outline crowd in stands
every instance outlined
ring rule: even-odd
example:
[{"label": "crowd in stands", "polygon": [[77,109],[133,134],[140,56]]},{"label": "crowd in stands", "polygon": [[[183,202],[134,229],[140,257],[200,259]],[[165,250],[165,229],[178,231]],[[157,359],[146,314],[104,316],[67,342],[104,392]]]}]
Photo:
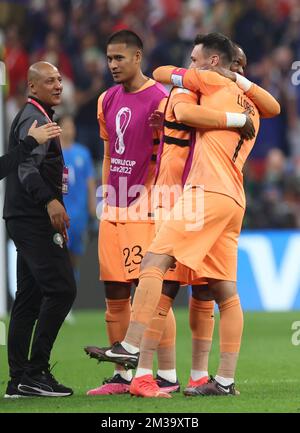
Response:
[{"label": "crowd in stands", "polygon": [[0,2],[0,57],[5,61],[8,75],[5,91],[7,129],[16,113],[25,100],[27,66],[38,60],[45,60],[57,65],[63,76],[64,86],[63,103],[58,114],[69,113],[74,117],[77,130],[77,141],[88,147],[96,165],[102,160],[103,147],[99,136],[96,115],[97,100],[100,93],[113,83],[106,67],[105,47],[107,38],[112,32],[125,28],[130,28],[141,36],[145,44],[144,69],[148,75],[156,67],[163,64],[188,65],[193,40],[196,34],[217,31],[225,33],[242,46],[248,58],[247,77],[258,83],[273,94],[281,104],[281,115],[273,119],[263,121],[257,142],[245,170],[245,179],[248,207],[244,224],[244,228],[300,228],[300,61],[300,31],[300,4],[298,0],[72,0],[6,0]]}]

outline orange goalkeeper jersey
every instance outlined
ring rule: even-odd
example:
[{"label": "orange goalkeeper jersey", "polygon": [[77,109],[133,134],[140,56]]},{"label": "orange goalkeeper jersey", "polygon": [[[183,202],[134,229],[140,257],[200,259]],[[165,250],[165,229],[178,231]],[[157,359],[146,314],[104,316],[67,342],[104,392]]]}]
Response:
[{"label": "orange goalkeeper jersey", "polygon": [[[159,156],[158,173],[156,181],[156,186],[160,186],[160,194],[159,207],[172,208],[176,200],[181,193],[189,168],[189,160],[192,155],[192,150],[195,132],[195,127],[200,128],[226,129],[226,112],[212,109],[199,105],[199,95],[187,89],[177,88],[172,88],[165,111],[163,145]],[[183,123],[180,119],[188,113],[187,121]],[[195,112],[196,105],[198,110]]]},{"label": "orange goalkeeper jersey", "polygon": [[[205,190],[224,194],[229,196],[236,200],[239,205],[245,208],[245,196],[243,186],[243,177],[242,170],[245,162],[255,142],[255,139],[241,142],[239,133],[235,130],[221,130],[211,129],[209,130],[197,130],[195,147],[191,169],[188,177],[186,183],[192,185],[202,185]],[[257,136],[259,125],[259,114],[255,105],[234,82],[212,71],[203,71],[195,69],[185,70],[183,77],[183,86],[193,91],[201,94],[201,105],[208,108],[217,109],[220,107],[227,112],[237,112],[241,113],[248,109],[254,124]]]}]

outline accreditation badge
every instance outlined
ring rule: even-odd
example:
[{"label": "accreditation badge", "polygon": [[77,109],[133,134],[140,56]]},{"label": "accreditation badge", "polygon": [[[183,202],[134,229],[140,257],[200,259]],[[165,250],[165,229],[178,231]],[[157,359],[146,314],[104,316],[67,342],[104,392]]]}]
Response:
[{"label": "accreditation badge", "polygon": [[69,176],[69,170],[67,166],[65,166],[63,167],[62,184],[62,193],[64,194],[68,194],[68,190]]}]

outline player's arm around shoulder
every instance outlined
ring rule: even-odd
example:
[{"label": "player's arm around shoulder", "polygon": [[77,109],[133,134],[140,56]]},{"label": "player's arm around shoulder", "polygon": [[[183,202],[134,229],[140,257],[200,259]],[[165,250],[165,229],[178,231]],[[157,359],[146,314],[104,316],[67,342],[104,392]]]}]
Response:
[{"label": "player's arm around shoulder", "polygon": [[196,69],[196,68],[187,69],[183,68],[179,68],[172,66],[164,66],[156,69],[153,73],[154,78],[158,81],[169,84],[173,84],[174,86],[186,88],[196,93],[201,93],[204,95],[209,95],[220,89],[220,87],[223,87],[227,85],[230,80],[225,77],[220,75],[212,71]]},{"label": "player's arm around shoulder", "polygon": [[208,96],[214,93],[224,87],[227,86],[230,81],[227,77],[222,76],[215,72],[210,70],[204,70],[193,68],[186,71],[184,75],[183,81],[184,87],[185,87],[195,92],[199,92],[204,95]]},{"label": "player's arm around shoulder", "polygon": [[280,104],[278,102],[271,94],[261,87],[253,83],[250,89],[246,94],[256,105],[262,118],[271,118],[276,116],[280,114],[281,110]]},{"label": "player's arm around shoulder", "polygon": [[162,66],[155,69],[152,74],[155,81],[165,84],[172,84],[171,78],[173,70],[175,69],[175,66],[169,65],[167,66]]},{"label": "player's arm around shoulder", "polygon": [[247,97],[253,101],[259,111],[260,117],[265,118],[270,118],[279,115],[281,110],[280,105],[276,99],[268,92],[264,89],[256,84],[252,82],[245,77],[237,73],[234,73],[236,77],[236,82],[240,89],[244,91]]},{"label": "player's arm around shoulder", "polygon": [[245,93],[247,97],[252,100],[257,107],[262,118],[270,118],[276,116],[280,113],[280,106],[276,99],[268,92],[261,87],[252,82],[244,76],[225,68],[218,66],[216,66],[210,69],[222,76],[227,78],[236,83],[239,88]]},{"label": "player's arm around shoulder", "polygon": [[177,121],[184,123],[190,119],[188,115],[189,111],[192,107],[197,105],[199,99],[197,94],[187,89],[183,88],[173,88],[170,97],[170,107]]},{"label": "player's arm around shoulder", "polygon": [[205,129],[209,128],[220,129],[225,129],[228,127],[227,122],[227,112],[216,110],[199,105],[199,97],[197,94],[186,89],[178,89],[173,90],[171,97],[171,102],[174,115],[177,121],[196,128]]}]

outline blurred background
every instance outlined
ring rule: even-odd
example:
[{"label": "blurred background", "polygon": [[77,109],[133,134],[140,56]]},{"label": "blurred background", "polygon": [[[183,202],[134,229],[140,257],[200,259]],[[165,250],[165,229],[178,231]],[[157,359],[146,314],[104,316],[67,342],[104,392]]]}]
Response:
[{"label": "blurred background", "polygon": [[[247,208],[240,244],[238,281],[242,302],[245,309],[274,311],[281,310],[300,309],[300,55],[300,0],[45,0],[0,1],[0,58],[6,65],[6,85],[1,87],[4,94],[4,135],[6,139],[13,118],[26,99],[26,75],[29,64],[43,59],[55,64],[63,75],[63,103],[56,111],[58,116],[68,113],[74,121],[72,139],[86,156],[88,169],[87,182],[93,178],[96,186],[100,184],[103,147],[99,134],[96,116],[97,99],[100,93],[112,84],[106,65],[106,39],[112,32],[125,28],[135,30],[144,41],[144,70],[148,75],[157,66],[169,64],[180,66],[189,64],[192,44],[196,34],[217,31],[225,33],[242,46],[249,60],[245,75],[273,94],[281,104],[281,115],[271,120],[263,120],[255,147],[244,170]],[[76,308],[92,308],[104,306],[104,294],[98,279],[97,238],[97,221],[90,216],[85,229],[85,250],[78,253],[77,274],[80,285]],[[13,245],[5,246],[2,229],[0,260],[0,316],[9,308],[15,287],[15,254]],[[187,303],[187,292],[182,290],[177,303]],[[92,213],[93,205],[87,197],[85,215]],[[4,182],[1,182],[0,200],[4,193]]]}]

